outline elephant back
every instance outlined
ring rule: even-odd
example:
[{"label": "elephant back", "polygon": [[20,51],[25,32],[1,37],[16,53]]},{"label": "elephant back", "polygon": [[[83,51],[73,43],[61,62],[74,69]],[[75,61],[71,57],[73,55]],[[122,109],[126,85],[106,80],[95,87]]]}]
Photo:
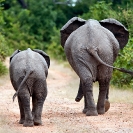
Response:
[{"label": "elephant back", "polygon": [[126,29],[124,25],[123,25],[118,21],[112,18],[108,18],[110,19],[105,19],[101,21],[100,22],[101,25],[111,31],[114,35],[118,41],[120,45],[120,49],[123,49],[126,44],[127,44],[129,37],[129,33],[127,29]]},{"label": "elephant back", "polygon": [[[43,55],[43,57],[47,63],[49,69],[50,65],[50,58],[44,51],[37,49],[33,49],[32,51],[39,53],[42,57]],[[19,50],[17,50],[11,55],[10,60],[10,64],[14,56],[23,51]],[[30,49],[31,50],[29,47],[27,50]]]},{"label": "elephant back", "polygon": [[74,17],[68,21],[61,29],[60,31],[61,37],[61,44],[64,49],[64,47],[65,43],[70,34],[81,26],[85,24],[86,20],[76,17]]}]

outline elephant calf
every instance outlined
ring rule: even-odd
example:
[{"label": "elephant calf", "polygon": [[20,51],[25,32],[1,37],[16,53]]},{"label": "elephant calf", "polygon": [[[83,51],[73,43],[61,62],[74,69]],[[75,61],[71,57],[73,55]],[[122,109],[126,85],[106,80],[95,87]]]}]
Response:
[{"label": "elephant calf", "polygon": [[[18,100],[20,111],[20,119],[19,123],[26,127],[28,126],[41,125],[41,118],[43,106],[45,100],[47,95],[47,85],[46,80],[48,73],[48,69],[50,65],[50,59],[48,55],[42,51],[40,50],[34,49],[36,50],[31,50],[29,47],[28,49],[23,51],[17,50],[16,50],[10,58],[10,66],[9,70],[10,72],[10,76],[11,82],[16,92],[13,97],[13,101],[17,95],[18,99]],[[32,98],[32,110],[31,112],[30,105],[30,95]]]}]

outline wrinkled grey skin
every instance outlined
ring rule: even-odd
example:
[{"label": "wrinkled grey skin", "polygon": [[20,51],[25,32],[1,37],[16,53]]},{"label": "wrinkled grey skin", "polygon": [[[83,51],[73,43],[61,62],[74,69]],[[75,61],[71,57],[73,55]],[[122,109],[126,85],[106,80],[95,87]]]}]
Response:
[{"label": "wrinkled grey skin", "polygon": [[[50,64],[50,60],[48,55],[42,51],[40,50],[36,50],[32,51],[29,47],[28,49],[23,51],[17,50],[16,50],[10,58],[10,69],[9,67],[10,72],[10,76],[11,82],[16,92],[14,95],[13,100],[14,100],[16,96],[18,97],[18,101],[20,110],[20,119],[19,123],[22,124],[27,127],[28,126],[41,125],[42,123],[41,118],[43,106],[45,100],[47,95],[47,85],[46,80],[48,73],[48,68]],[[32,98],[32,110],[31,112],[30,105],[30,95]]]},{"label": "wrinkled grey skin", "polygon": [[[99,114],[103,114],[109,109],[110,105],[109,100],[108,102],[109,83],[111,79],[113,68],[113,63],[118,55],[119,49],[124,47],[126,45],[125,44],[120,45],[120,43],[124,41],[118,38],[118,40],[111,31],[104,27],[96,20],[91,20],[93,19],[87,20],[88,21],[75,17],[70,20],[62,27],[61,32],[61,44],[64,48],[65,53],[69,63],[74,70],[76,72],[80,79],[80,83],[78,92],[77,96],[75,100],[79,102],[84,95],[84,106],[83,113],[84,113],[88,116],[96,116]],[[96,82],[94,81],[98,81],[99,85],[99,93],[97,105],[96,107],[95,104],[93,97],[93,82]],[[119,26],[123,26],[120,28],[124,28],[118,33],[116,33],[116,36],[120,34],[120,38],[122,35],[122,39],[124,39],[124,35],[123,31],[126,30],[124,26],[120,24],[117,29],[119,32]],[[125,42],[127,43],[128,37],[128,31],[126,31],[127,36],[126,34],[127,39]],[[110,28],[114,30],[115,30],[115,26],[114,28]]]}]

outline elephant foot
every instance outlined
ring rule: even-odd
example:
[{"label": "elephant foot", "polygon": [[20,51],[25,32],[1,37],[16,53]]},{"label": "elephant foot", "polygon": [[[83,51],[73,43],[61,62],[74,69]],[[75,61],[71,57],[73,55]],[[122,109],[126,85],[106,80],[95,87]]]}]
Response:
[{"label": "elephant foot", "polygon": [[98,114],[96,110],[91,111],[93,110],[87,110],[86,115],[87,116],[98,116]]},{"label": "elephant foot", "polygon": [[23,124],[25,120],[26,119],[20,119],[19,124]]},{"label": "elephant foot", "polygon": [[83,112],[85,115],[88,110],[87,108],[86,108],[84,108],[82,112]]},{"label": "elephant foot", "polygon": [[104,104],[105,108],[105,112],[107,112],[109,110],[110,106],[110,102],[106,99],[105,98],[105,103]]},{"label": "elephant foot", "polygon": [[33,121],[29,120],[30,121],[25,121],[23,124],[24,127],[33,127],[34,125]]},{"label": "elephant foot", "polygon": [[105,112],[105,108],[101,108],[97,109],[98,114],[104,114]]},{"label": "elephant foot", "polygon": [[34,119],[34,125],[38,126],[41,125],[42,125],[42,121],[40,120]]},{"label": "elephant foot", "polygon": [[77,97],[75,99],[76,102],[80,102],[81,99]]},{"label": "elephant foot", "polygon": [[78,95],[75,99],[76,102],[80,102],[80,101],[83,97],[83,95],[79,96]]}]

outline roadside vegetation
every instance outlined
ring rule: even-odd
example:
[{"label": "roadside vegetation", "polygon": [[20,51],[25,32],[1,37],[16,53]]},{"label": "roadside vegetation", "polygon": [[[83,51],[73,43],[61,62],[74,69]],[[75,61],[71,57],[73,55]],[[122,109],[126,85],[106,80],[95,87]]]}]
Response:
[{"label": "roadside vegetation", "polygon": [[[71,0],[69,0],[69,3],[65,3],[64,4],[65,0],[58,0],[58,2],[53,0],[38,0],[40,1],[32,0],[7,0],[9,1],[4,0],[0,0],[0,6],[1,4],[0,13],[0,71],[0,76],[7,73],[6,67],[2,64],[6,57],[11,55],[14,50],[18,49],[23,50],[29,47],[33,49],[41,49],[50,54],[50,57],[59,60],[65,61],[66,59],[63,49],[60,44],[60,29],[71,17],[78,16],[84,19],[95,19],[100,20],[108,18],[114,18],[118,20],[125,25],[125,27],[129,30],[130,34],[129,41],[127,45],[124,49],[120,51],[120,54],[114,64],[114,66],[118,67],[122,67],[133,71],[133,19],[132,15],[133,11],[133,5],[132,0],[91,0],[89,3],[88,0],[78,0],[75,3]],[[122,73],[118,71],[114,71],[112,80],[111,84],[117,87],[124,88],[133,88],[133,79],[130,75]],[[60,2],[60,4],[56,3]]]}]

